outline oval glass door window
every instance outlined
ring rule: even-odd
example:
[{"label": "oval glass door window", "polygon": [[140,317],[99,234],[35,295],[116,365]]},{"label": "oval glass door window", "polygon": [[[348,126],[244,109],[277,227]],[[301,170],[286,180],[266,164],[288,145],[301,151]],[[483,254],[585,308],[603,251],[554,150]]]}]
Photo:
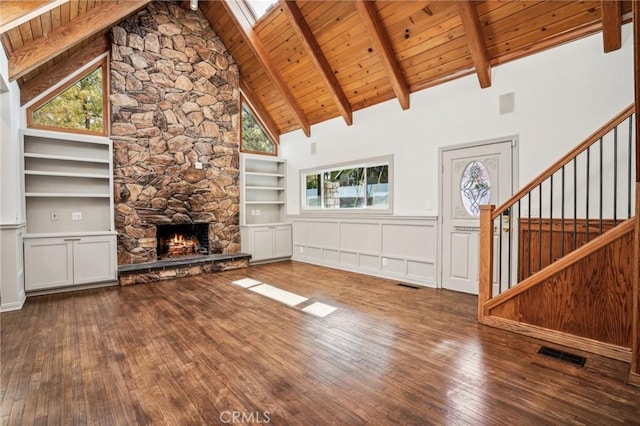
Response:
[{"label": "oval glass door window", "polygon": [[489,174],[485,165],[478,160],[474,160],[467,165],[461,177],[460,190],[462,204],[469,215],[475,217],[479,216],[480,210],[480,205],[489,203],[491,192],[491,184]]}]

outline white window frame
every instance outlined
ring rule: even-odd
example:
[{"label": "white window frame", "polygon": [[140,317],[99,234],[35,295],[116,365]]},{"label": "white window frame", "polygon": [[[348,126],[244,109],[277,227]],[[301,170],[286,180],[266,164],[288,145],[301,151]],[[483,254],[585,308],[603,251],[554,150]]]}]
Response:
[{"label": "white window frame", "polygon": [[[336,163],[324,166],[316,167],[300,170],[300,210],[301,214],[320,214],[324,215],[347,214],[393,214],[393,191],[394,193],[393,155],[387,155],[354,161],[341,163]],[[366,168],[379,166],[388,165],[388,204],[384,207],[368,206],[348,208],[328,208],[324,206],[324,174],[338,169],[349,169],[362,167]],[[320,175],[321,179],[318,183],[322,188],[321,202],[321,206],[317,207],[309,207],[306,205],[307,197],[306,179],[308,175]],[[366,201],[367,196],[366,191],[364,195]]]}]

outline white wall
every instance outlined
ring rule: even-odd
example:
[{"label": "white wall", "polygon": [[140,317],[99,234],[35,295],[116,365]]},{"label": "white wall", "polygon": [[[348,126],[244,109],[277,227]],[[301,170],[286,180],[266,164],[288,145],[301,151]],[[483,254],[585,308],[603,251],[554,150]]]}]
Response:
[{"label": "white wall", "polygon": [[0,48],[0,311],[20,309],[25,300],[22,246],[22,235],[24,228],[23,217],[21,205],[20,174],[19,125],[22,121],[21,114],[19,89],[16,82],[9,83],[8,74],[8,63],[4,50]]},{"label": "white wall", "polygon": [[0,76],[2,89],[0,95],[0,224],[14,224],[20,222],[22,217],[20,195],[19,160],[19,123],[23,122],[21,116],[19,87],[15,81],[10,83],[8,77],[8,62],[4,50],[0,48]]},{"label": "white wall", "polygon": [[[288,214],[298,214],[300,207],[299,170],[369,157],[394,154],[395,184],[394,215],[428,216],[438,214],[438,148],[518,134],[520,143],[519,181],[522,186],[619,112],[633,102],[633,62],[632,29],[630,24],[623,27],[623,49],[607,54],[603,54],[602,35],[598,34],[519,60],[492,68],[492,87],[480,90],[477,77],[472,75],[435,87],[411,94],[411,108],[403,112],[395,99],[354,113],[353,126],[348,126],[339,118],[313,126],[311,138],[306,138],[300,130],[281,136],[280,154],[288,161]],[[500,94],[515,92],[515,113],[498,115],[498,99]],[[316,155],[309,154],[311,142],[316,142]]]}]

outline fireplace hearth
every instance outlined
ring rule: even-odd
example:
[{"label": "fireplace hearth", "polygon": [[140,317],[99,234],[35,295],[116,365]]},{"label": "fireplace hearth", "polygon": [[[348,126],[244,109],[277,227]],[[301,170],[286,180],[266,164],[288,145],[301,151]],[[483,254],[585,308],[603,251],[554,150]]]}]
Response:
[{"label": "fireplace hearth", "polygon": [[180,224],[178,225],[157,225],[157,252],[158,260],[163,260],[187,258],[209,255],[209,224]]}]

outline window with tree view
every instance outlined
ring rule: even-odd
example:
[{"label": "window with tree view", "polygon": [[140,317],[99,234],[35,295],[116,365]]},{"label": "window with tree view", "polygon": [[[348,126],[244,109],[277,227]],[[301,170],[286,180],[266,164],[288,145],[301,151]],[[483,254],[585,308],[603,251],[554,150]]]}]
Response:
[{"label": "window with tree view", "polygon": [[272,154],[276,154],[275,145],[270,139],[265,132],[251,110],[245,102],[242,102],[242,125],[241,150],[245,152],[250,152]]},{"label": "window with tree view", "polygon": [[303,210],[314,210],[355,209],[362,210],[370,209],[378,211],[391,211],[391,184],[392,157],[383,157],[385,158],[371,159],[355,164],[343,165],[326,167],[321,169],[302,171],[302,182],[304,190],[303,203]]},{"label": "window with tree view", "polygon": [[28,109],[29,125],[36,128],[56,129],[75,132],[106,134],[105,126],[106,98],[104,93],[105,87],[105,71],[106,63],[102,63],[76,79],[66,84]]}]

